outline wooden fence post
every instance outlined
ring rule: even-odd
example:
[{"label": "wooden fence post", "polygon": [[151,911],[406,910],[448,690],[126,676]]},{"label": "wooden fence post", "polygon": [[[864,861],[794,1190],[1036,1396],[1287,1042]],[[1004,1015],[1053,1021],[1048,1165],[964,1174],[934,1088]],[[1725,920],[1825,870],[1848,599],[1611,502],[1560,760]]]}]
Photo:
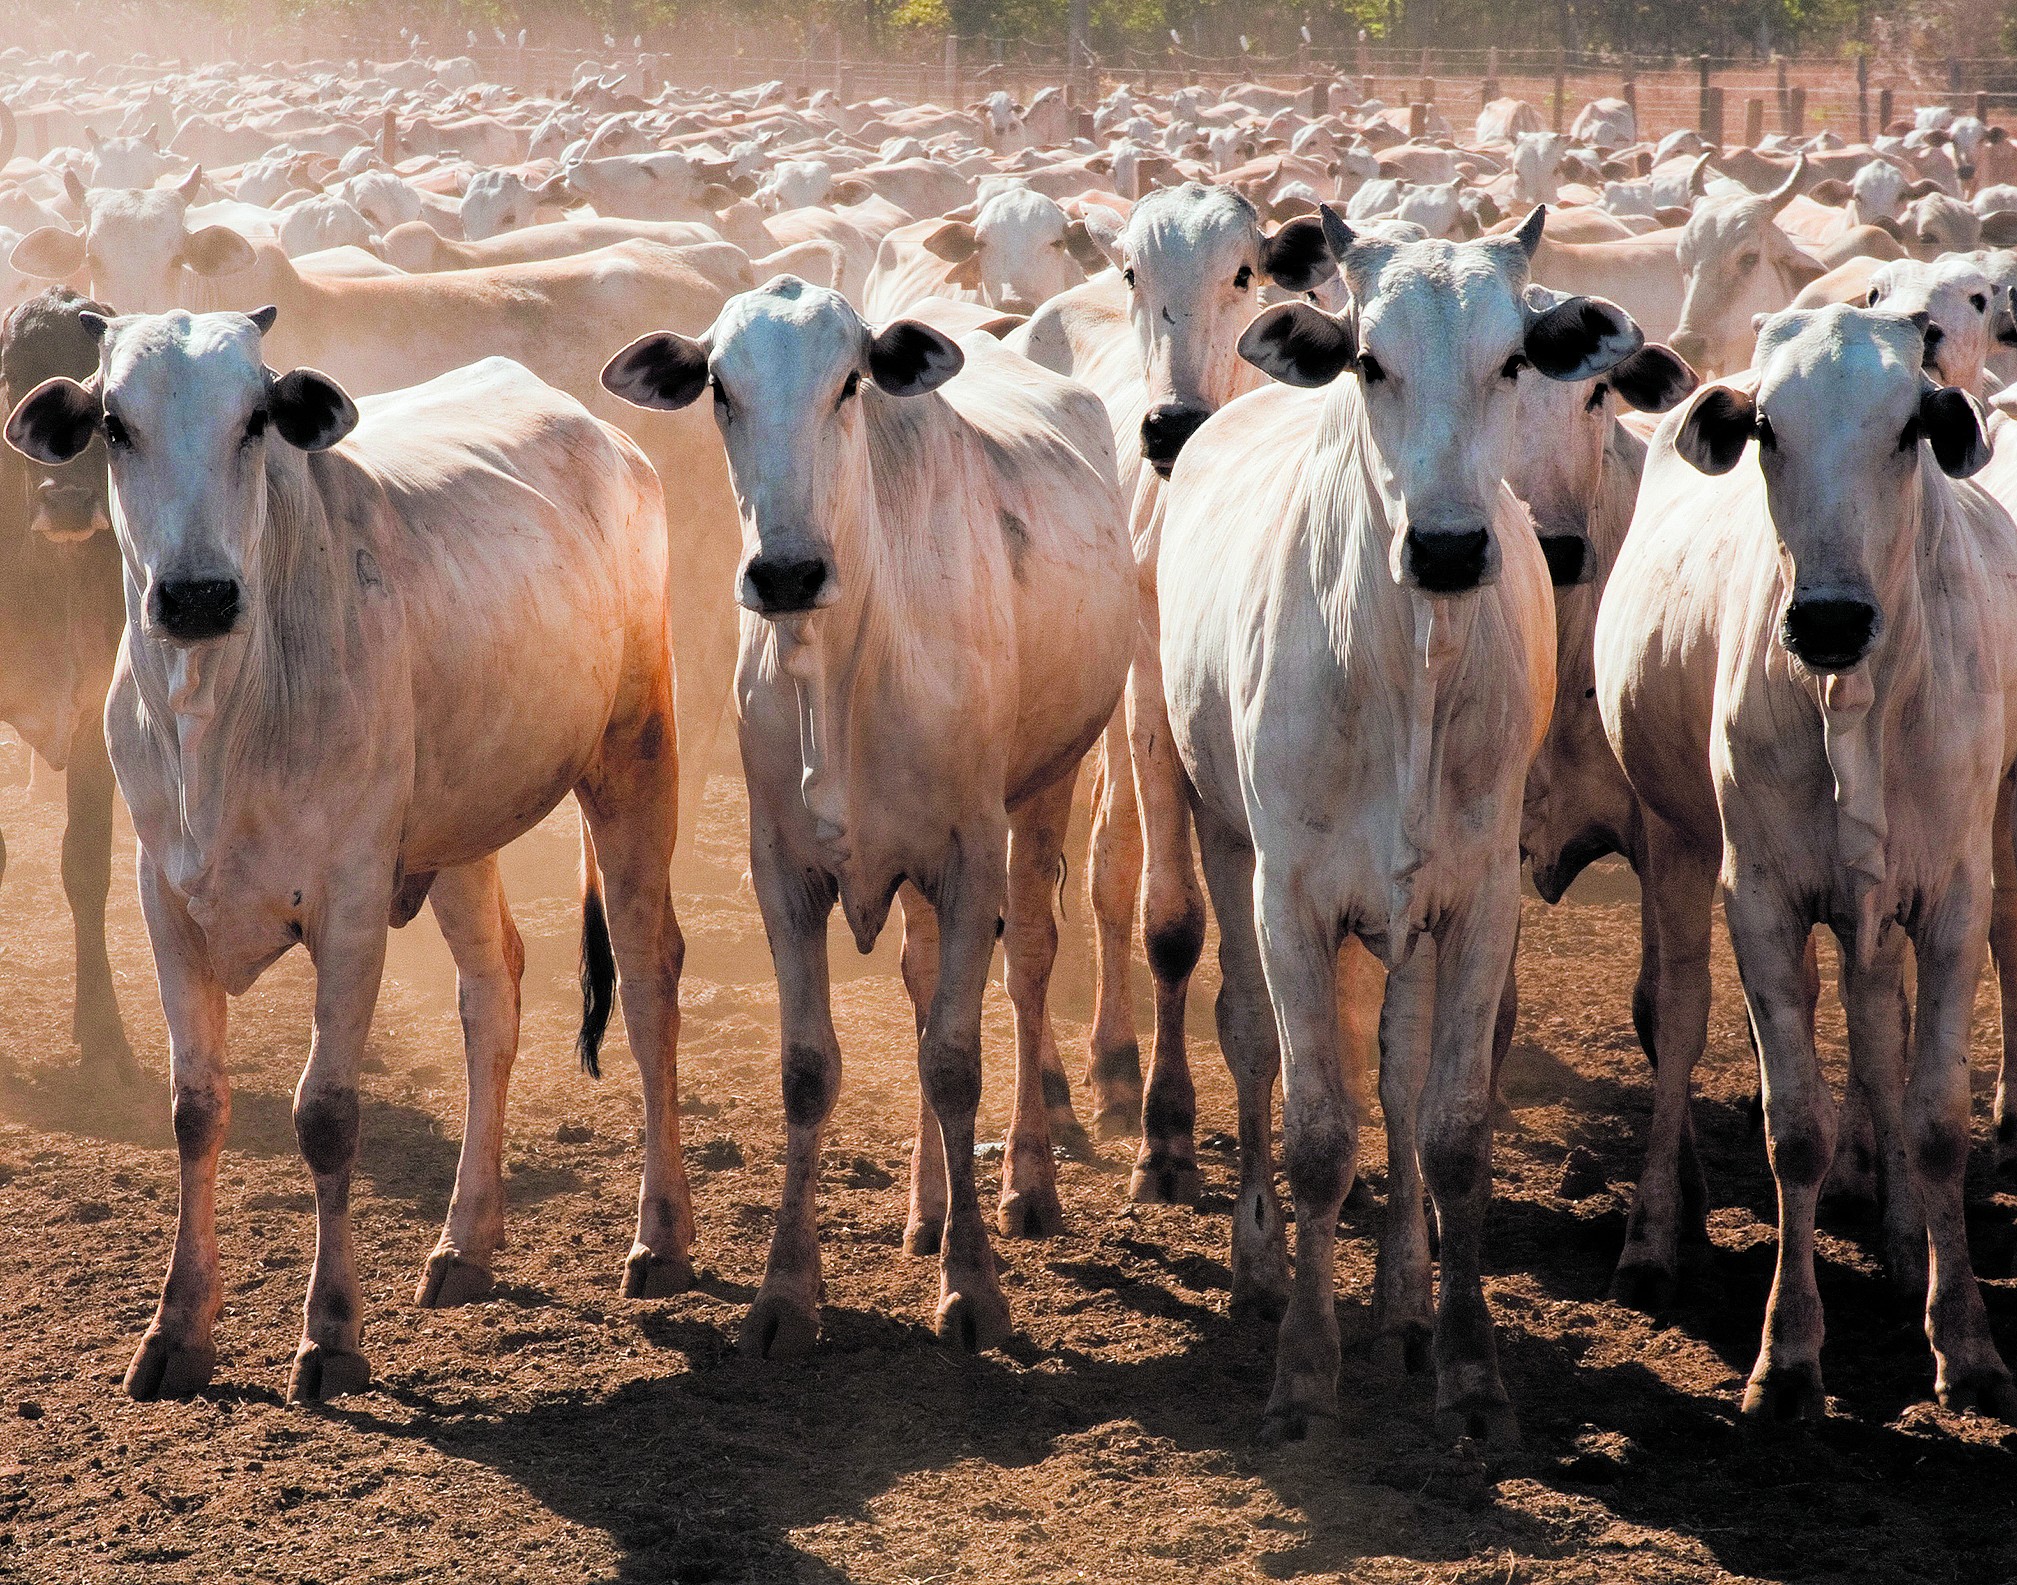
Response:
[{"label": "wooden fence post", "polygon": [[1419,86],[1418,98],[1426,105],[1433,106],[1436,100],[1436,80],[1431,77],[1424,77]]},{"label": "wooden fence post", "polygon": [[945,59],[946,107],[950,109],[958,109],[962,101],[960,83],[959,42],[957,36],[949,34],[945,43]]},{"label": "wooden fence post", "polygon": [[1947,85],[1950,94],[1958,94],[1962,87],[1962,73],[1960,61],[1950,58],[1947,62]]},{"label": "wooden fence post", "polygon": [[1859,54],[1856,61],[1858,136],[1859,143],[1868,144],[1871,137],[1869,95],[1869,73],[1868,56]]},{"label": "wooden fence post", "polygon": [[1877,132],[1881,134],[1887,132],[1894,117],[1894,90],[1888,86],[1880,90]]},{"label": "wooden fence post", "polygon": [[1643,136],[1645,131],[1638,124],[1637,82],[1636,63],[1633,57],[1627,56],[1624,65],[1624,72],[1620,96],[1631,110],[1635,129]]},{"label": "wooden fence post", "polygon": [[1710,93],[1711,87],[1711,69],[1709,56],[1705,53],[1697,56],[1698,88],[1698,129],[1706,141],[1718,141],[1709,138]]},{"label": "wooden fence post", "polygon": [[1720,151],[1724,141],[1725,113],[1725,89],[1719,85],[1712,85],[1708,91],[1708,113],[1705,119],[1706,123],[1702,133],[1705,142]]},{"label": "wooden fence post", "polygon": [[1790,101],[1788,77],[1788,64],[1784,57],[1779,57],[1776,62],[1776,90],[1779,126],[1783,129],[1787,126],[1790,116]]},{"label": "wooden fence post", "polygon": [[1558,46],[1555,52],[1553,83],[1553,130],[1559,133],[1566,130],[1566,116],[1565,51]]},{"label": "wooden fence post", "polygon": [[1784,129],[1792,136],[1797,138],[1803,135],[1807,91],[1804,86],[1795,84],[1790,90],[1788,118]]},{"label": "wooden fence post", "polygon": [[1500,96],[1499,73],[1499,54],[1497,46],[1489,48],[1485,75],[1481,87],[1481,107],[1487,106]]},{"label": "wooden fence post", "polygon": [[1986,125],[1988,120],[1989,108],[1989,93],[1979,90],[1974,93],[1973,100],[1973,113],[1975,117]]},{"label": "wooden fence post", "polygon": [[1409,105],[1408,134],[1410,142],[1418,141],[1425,135],[1427,126],[1428,104],[1418,100]]},{"label": "wooden fence post", "polygon": [[1764,115],[1764,102],[1756,97],[1746,101],[1744,140],[1747,147],[1756,147],[1763,137]]}]

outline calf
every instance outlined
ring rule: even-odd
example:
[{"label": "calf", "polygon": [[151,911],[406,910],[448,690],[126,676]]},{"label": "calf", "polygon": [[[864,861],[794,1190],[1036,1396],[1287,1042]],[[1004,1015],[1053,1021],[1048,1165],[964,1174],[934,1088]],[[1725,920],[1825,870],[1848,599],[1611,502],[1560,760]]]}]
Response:
[{"label": "calf", "polygon": [[787,1149],[784,1194],[763,1284],[740,1335],[746,1354],[802,1354],[817,1336],[820,1277],[814,1198],[820,1131],[837,1095],[840,1055],[828,999],[827,920],[837,899],[863,951],[877,938],[900,889],[905,909],[904,977],[916,1007],[923,1098],[905,1248],[942,1254],[939,1334],[976,1350],[1002,1341],[1010,1326],[978,1204],[972,1147],[980,1088],[980,1005],[995,938],[1004,931],[1017,1040],[1016,1085],[998,1218],[1004,1234],[1047,1234],[1060,1226],[1044,1086],[1047,982],[1057,940],[1051,904],[1079,761],[1111,716],[1127,670],[1136,595],[1106,416],[1095,396],[974,334],[959,343],[913,320],[872,333],[840,295],[788,277],[731,301],[703,338],[651,335],[617,356],[604,378],[617,393],[657,407],[684,407],[710,389],[746,525],[736,595],[746,612],[736,692],[751,811],[751,868],[779,980]]},{"label": "calf", "polygon": [[667,1293],[690,1280],[691,1209],[678,1151],[674,1056],[681,943],[667,884],[677,795],[662,499],[650,467],[631,443],[515,364],[497,358],[357,407],[334,381],[308,368],[276,375],[261,355],[275,311],[81,319],[99,343],[94,377],[45,381],[15,407],[6,438],[44,465],[67,463],[102,435],[109,451],[112,518],[124,561],[125,632],[106,716],[109,751],[140,840],[140,890],[166,1017],[182,1193],[175,1249],[158,1311],[125,1377],[136,1399],[197,1390],[211,1378],[221,1288],[214,1224],[214,1175],[229,1116],[225,1002],[298,942],[316,965],[314,1035],[293,1115],[316,1191],[317,1249],[289,1396],[316,1400],[369,1381],[347,1207],[359,1136],[358,1075],[382,973],[387,923],[405,924],[429,898],[457,963],[470,1080],[464,1144],[445,1230],[420,1282],[419,1303],[456,1303],[486,1292],[503,1222],[501,1163],[504,1089],[517,1044],[522,950],[499,884],[496,854],[573,791],[586,821],[583,1061],[593,1071],[617,971],[645,1093],[644,1179],[625,1292]]},{"label": "calf", "polygon": [[[1651,447],[1637,513],[1597,622],[1596,685],[1607,734],[1648,816],[1647,908],[1657,910],[1662,949],[1683,963],[1706,957],[1711,895],[1718,877],[1763,1071],[1767,1135],[1779,1202],[1778,1267],[1744,1410],[1770,1419],[1822,1416],[1822,1315],[1814,1273],[1815,1208],[1835,1144],[1833,1111],[1814,1051],[1809,935],[1825,924],[1841,941],[1851,1070],[1875,1121],[1888,1266],[1909,1285],[1930,1253],[1925,1312],[1941,1402],[2017,1419],[2017,1390],[1995,1349],[1969,1260],[1961,1194],[1968,1130],[1967,1040],[1991,913],[1991,836],[1998,793],[2017,746],[2017,628],[2001,596],[2017,576],[2017,524],[1967,478],[1990,456],[1975,401],[1926,377],[1924,318],[1838,305],[1774,315],[1760,331],[1755,369],[1738,383],[1708,386],[1662,426]],[[1662,975],[1655,1011],[1663,1081],[1673,1062],[1683,1091],[1706,1030],[1706,974]],[[1906,946],[1917,964],[1916,1018],[1906,1015]]]}]

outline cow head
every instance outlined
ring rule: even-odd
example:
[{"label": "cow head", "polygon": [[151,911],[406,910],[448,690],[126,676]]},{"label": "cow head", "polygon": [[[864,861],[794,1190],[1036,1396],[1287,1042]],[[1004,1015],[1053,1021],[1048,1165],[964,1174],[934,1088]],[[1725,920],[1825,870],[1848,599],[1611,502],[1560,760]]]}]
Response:
[{"label": "cow head", "polygon": [[465,241],[477,241],[525,227],[535,223],[541,200],[516,172],[489,168],[472,177],[462,197],[459,212]]},{"label": "cow head", "polygon": [[1272,233],[1264,232],[1253,204],[1227,189],[1191,183],[1152,193],[1137,203],[1118,238],[1097,238],[1126,285],[1146,381],[1148,405],[1142,425],[1142,456],[1166,478],[1185,442],[1212,413],[1252,384],[1238,357],[1239,337],[1258,311],[1261,288],[1268,282],[1295,293],[1310,292],[1336,272],[1315,216],[1291,220]]},{"label": "cow head", "polygon": [[922,241],[926,250],[956,266],[952,282],[978,292],[983,302],[1006,313],[1027,315],[1047,299],[1084,281],[1088,269],[1103,269],[1105,260],[1085,221],[1073,220],[1052,198],[1017,186],[991,195],[971,221],[947,218]]},{"label": "cow head", "polygon": [[1817,310],[1789,310],[1771,317],[1759,331],[1755,383],[1705,386],[1693,396],[1674,435],[1675,451],[1701,471],[1718,475],[1736,467],[1754,440],[1782,568],[1781,639],[1786,649],[1812,672],[1851,671],[1879,644],[1885,626],[1884,594],[1909,576],[1923,501],[1922,453],[1951,477],[1968,477],[1990,457],[1980,406],[1970,394],[1929,380],[1924,359],[1926,316],[1835,305]]},{"label": "cow head", "polygon": [[263,364],[260,341],[276,314],[267,307],[252,314],[178,312],[110,318],[84,312],[79,321],[97,340],[97,373],[87,381],[50,378],[19,401],[6,425],[7,441],[37,463],[55,467],[77,457],[102,436],[109,459],[112,520],[128,570],[128,623],[159,643],[189,645],[223,637],[235,629],[249,605],[246,586],[258,563],[265,522],[268,447],[323,450],[348,434],[359,416],[347,395],[328,377],[304,368],[279,376]]},{"label": "cow head", "polygon": [[1883,307],[1894,313],[1925,314],[1925,368],[1934,382],[1981,394],[1986,362],[2002,346],[2017,345],[2017,322],[2013,322],[2009,295],[1996,289],[1973,258],[1949,256],[1930,263],[1910,259],[1888,262],[1873,272],[1866,300],[1869,307]]},{"label": "cow head", "polygon": [[1586,381],[1609,372],[1641,348],[1644,337],[1623,310],[1599,298],[1557,296],[1527,283],[1529,261],[1541,237],[1546,210],[1537,208],[1514,234],[1463,243],[1361,239],[1327,206],[1321,220],[1354,306],[1337,316],[1301,302],[1270,309],[1250,326],[1238,345],[1242,356],[1285,383],[1315,388],[1353,371],[1359,409],[1389,497],[1387,517],[1395,530],[1390,559],[1397,582],[1431,595],[1466,594],[1497,576],[1495,510],[1511,452],[1523,371],[1531,368],[1556,381]]},{"label": "cow head", "polygon": [[[81,320],[82,313],[110,314],[104,305],[55,287],[17,306],[0,326],[0,381],[11,398],[19,398],[51,378],[90,379],[98,363],[97,339]],[[31,531],[58,542],[84,540],[109,526],[105,448],[95,434],[69,462],[53,464],[24,458],[19,469]]]},{"label": "cow head", "polygon": [[735,594],[741,606],[765,618],[800,617],[842,598],[845,569],[835,536],[870,497],[871,404],[923,396],[959,373],[965,358],[953,340],[920,323],[902,320],[872,332],[842,295],[787,275],[730,300],[706,335],[696,340],[667,332],[648,335],[620,352],[603,371],[602,382],[611,392],[643,407],[682,409],[710,388],[744,525],[744,551]]},{"label": "cow head", "polygon": [[1677,242],[1677,256],[1684,278],[1684,295],[1678,327],[1672,339],[1673,349],[1695,367],[1711,374],[1745,368],[1750,360],[1755,316],[1779,311],[1799,290],[1826,270],[1778,227],[1776,218],[1799,192],[1807,171],[1803,153],[1780,187],[1762,195],[1747,193],[1704,197],[1697,202]]},{"label": "cow head", "polygon": [[87,271],[91,290],[98,297],[136,311],[162,312],[185,300],[188,276],[226,276],[250,268],[256,255],[245,239],[224,226],[188,227],[187,216],[201,182],[200,166],[177,187],[142,191],[102,190],[87,192],[73,182],[71,196],[84,217],[81,235],[48,226],[30,233],[13,249],[12,264],[23,274],[63,282]]}]

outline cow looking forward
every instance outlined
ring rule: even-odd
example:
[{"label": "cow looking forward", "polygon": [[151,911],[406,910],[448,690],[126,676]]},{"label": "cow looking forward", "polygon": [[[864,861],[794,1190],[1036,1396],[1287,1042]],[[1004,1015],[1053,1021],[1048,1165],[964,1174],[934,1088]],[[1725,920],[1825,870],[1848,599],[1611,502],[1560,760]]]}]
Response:
[{"label": "cow looking forward", "polygon": [[106,714],[108,746],[140,840],[140,890],[169,1030],[173,1117],[183,1176],[176,1246],[159,1308],[125,1379],[135,1398],[194,1391],[210,1379],[220,1295],[213,1183],[231,1106],[225,1068],[226,1002],[299,942],[316,966],[313,1044],[294,1102],[296,1134],[315,1181],[318,1246],[289,1393],[313,1400],[369,1381],[347,1206],[359,1135],[358,1077],[392,923],[405,924],[430,898],[457,965],[469,1071],[468,1121],[446,1228],[419,1286],[423,1305],[482,1295],[502,1233],[501,1151],[505,1084],[517,1044],[522,950],[499,884],[496,853],[574,791],[587,824],[584,1057],[591,1067],[619,969],[628,1031],[645,1080],[645,1176],[625,1291],[663,1293],[688,1281],[691,1209],[678,1154],[673,1061],[682,948],[667,885],[677,803],[663,506],[655,476],[634,445],[514,363],[496,358],[356,407],[336,382],[308,368],[277,375],[263,363],[264,311],[82,319],[99,341],[95,375],[44,382],[15,408],[6,438],[37,461],[59,465],[104,438],[124,577],[125,633]]}]

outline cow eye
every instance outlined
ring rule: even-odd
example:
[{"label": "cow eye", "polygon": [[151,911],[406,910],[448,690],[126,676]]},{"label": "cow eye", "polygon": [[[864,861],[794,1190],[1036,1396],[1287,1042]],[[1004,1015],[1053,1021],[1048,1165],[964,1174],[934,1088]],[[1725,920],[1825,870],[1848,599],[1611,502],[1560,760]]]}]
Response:
[{"label": "cow eye", "polygon": [[269,414],[264,408],[253,410],[248,419],[245,436],[248,441],[257,440],[265,434],[269,421]]},{"label": "cow eye", "polygon": [[1600,409],[1608,396],[1609,388],[1605,382],[1599,381],[1593,387],[1589,398],[1586,404],[1586,410],[1593,411]]},{"label": "cow eye", "polygon": [[1358,368],[1361,380],[1367,383],[1378,383],[1386,378],[1386,372],[1381,364],[1370,354],[1362,354],[1358,361]]},{"label": "cow eye", "polygon": [[1918,417],[1916,415],[1904,425],[1899,442],[1899,450],[1902,452],[1914,450],[1917,446],[1921,437]]},{"label": "cow eye", "polygon": [[1522,354],[1516,353],[1508,358],[1500,371],[1503,379],[1516,380],[1521,371],[1529,366],[1529,360]]},{"label": "cow eye", "polygon": [[837,407],[857,394],[859,383],[859,371],[851,371],[846,377],[840,391],[839,397],[836,403]]},{"label": "cow eye", "polygon": [[1987,306],[1987,299],[1982,293],[1970,294],[1969,302],[1978,313],[1986,312]]},{"label": "cow eye", "polygon": [[1136,286],[1136,276],[1132,268],[1127,268],[1122,271],[1124,283],[1131,290]]},{"label": "cow eye", "polygon": [[1759,261],[1759,254],[1755,251],[1749,251],[1739,257],[1738,266],[1741,270],[1748,271],[1754,268]]},{"label": "cow eye", "polygon": [[732,404],[729,396],[718,377],[710,377],[709,382],[713,389],[715,406],[719,417],[725,420],[732,415]]},{"label": "cow eye", "polygon": [[131,446],[131,437],[123,422],[115,415],[106,412],[103,421],[103,426],[108,445],[117,448],[126,448]]},{"label": "cow eye", "polygon": [[1236,274],[1234,281],[1235,289],[1243,291],[1249,289],[1253,278],[1252,266],[1242,265]]},{"label": "cow eye", "polygon": [[1755,433],[1759,446],[1765,450],[1776,450],[1778,445],[1775,432],[1768,418],[1762,413],[1756,418]]}]

